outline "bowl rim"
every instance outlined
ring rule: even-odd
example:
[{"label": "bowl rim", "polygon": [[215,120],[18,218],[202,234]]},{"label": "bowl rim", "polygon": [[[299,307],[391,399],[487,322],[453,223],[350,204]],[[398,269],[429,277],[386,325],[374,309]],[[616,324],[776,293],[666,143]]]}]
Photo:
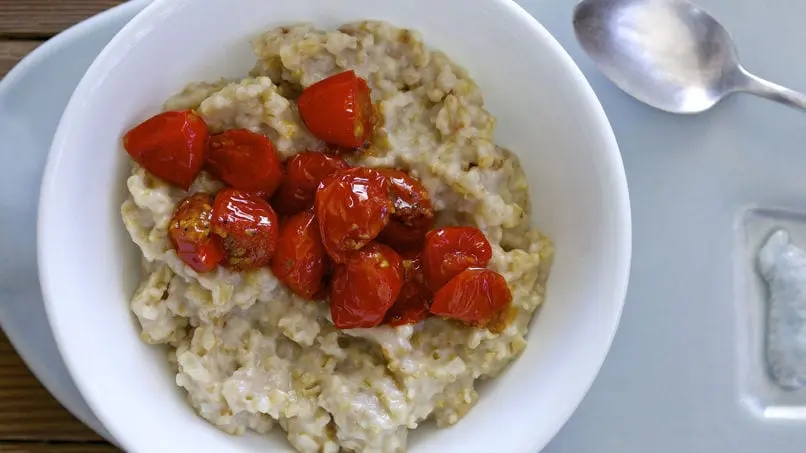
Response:
[{"label": "bowl rim", "polygon": [[[609,352],[621,319],[629,283],[632,255],[632,232],[631,205],[624,165],[614,132],[600,101],[584,74],[568,53],[551,33],[534,17],[513,0],[489,0],[507,9],[530,29],[536,40],[542,41],[559,61],[573,81],[591,112],[602,139],[601,152],[606,153],[608,162],[612,167],[611,189],[614,193],[616,243],[622,246],[614,248],[618,255],[612,257],[612,262],[617,268],[614,272],[615,280],[611,297],[616,309],[608,312],[606,341],[600,341],[590,356],[589,371],[581,385],[574,389],[573,401],[554,413],[542,436],[536,436],[530,451],[538,451],[547,445],[567,422],[590,390]],[[68,349],[68,332],[59,321],[58,297],[51,274],[57,269],[52,269],[44,246],[47,230],[48,208],[56,190],[55,180],[66,146],[75,113],[92,90],[93,82],[104,69],[104,63],[112,54],[124,51],[131,46],[131,37],[134,31],[143,29],[154,15],[168,12],[180,3],[175,0],[153,0],[115,35],[94,60],[72,94],[57,128],[49,153],[40,190],[37,224],[37,261],[43,298],[49,324],[64,362],[79,391],[93,412],[121,446],[133,450],[139,444],[115,418],[109,416],[106,405],[87,380],[83,378],[81,352]]]}]

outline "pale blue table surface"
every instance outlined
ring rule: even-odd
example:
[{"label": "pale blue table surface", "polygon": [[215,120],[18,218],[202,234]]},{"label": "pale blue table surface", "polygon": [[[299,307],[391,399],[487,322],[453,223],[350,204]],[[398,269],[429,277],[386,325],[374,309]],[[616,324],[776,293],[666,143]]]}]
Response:
[{"label": "pale blue table surface", "polygon": [[[749,95],[733,97],[704,115],[676,116],[653,110],[622,93],[594,68],[575,40],[571,23],[574,0],[519,0],[520,4],[549,29],[577,62],[596,91],[612,123],[622,151],[632,200],[634,241],[632,275],[621,326],[600,375],[576,413],[546,449],[546,453],[792,453],[806,452],[806,420],[766,420],[741,405],[737,378],[745,320],[741,317],[734,273],[737,216],[749,205],[779,206],[806,213],[806,114]],[[743,64],[759,75],[801,91],[806,91],[806,25],[806,0],[698,0],[698,4],[710,11],[733,33]]]}]

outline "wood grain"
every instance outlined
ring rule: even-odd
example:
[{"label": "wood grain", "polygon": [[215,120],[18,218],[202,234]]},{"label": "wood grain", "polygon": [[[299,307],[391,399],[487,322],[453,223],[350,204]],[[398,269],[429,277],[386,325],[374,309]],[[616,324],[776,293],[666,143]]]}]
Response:
[{"label": "wood grain", "polygon": [[107,444],[70,443],[34,442],[29,443],[0,443],[0,453],[111,453],[118,452],[119,450]]},{"label": "wood grain", "polygon": [[68,413],[44,388],[36,379],[18,356],[4,334],[0,333],[0,440],[10,440],[21,441],[45,439],[52,441],[102,441],[100,437]]},{"label": "wood grain", "polygon": [[42,42],[38,41],[23,40],[19,41],[0,41],[0,78],[4,77],[7,72],[21,59],[27,54],[36,48]]},{"label": "wood grain", "polygon": [[14,38],[45,39],[91,16],[123,2],[125,0],[0,0],[0,38]]}]

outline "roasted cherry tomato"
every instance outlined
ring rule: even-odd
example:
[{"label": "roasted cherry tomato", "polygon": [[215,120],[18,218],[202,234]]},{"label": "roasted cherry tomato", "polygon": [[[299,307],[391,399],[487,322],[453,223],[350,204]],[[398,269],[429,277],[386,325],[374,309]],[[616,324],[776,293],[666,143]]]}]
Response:
[{"label": "roasted cherry tomato", "polygon": [[399,296],[403,279],[403,272],[401,260],[397,253],[386,245],[372,243],[358,251],[349,254],[344,264],[337,265],[332,281],[332,290],[330,302],[332,319],[337,328],[344,329],[373,327],[382,323],[388,310]]},{"label": "roasted cherry tomato", "polygon": [[378,171],[389,179],[391,197],[394,208],[390,221],[379,237],[380,241],[398,250],[416,249],[422,246],[426,233],[434,225],[434,213],[430,197],[427,191],[420,182],[401,171],[389,169],[379,169]]},{"label": "roasted cherry tomato", "polygon": [[350,167],[343,159],[326,155],[320,152],[307,151],[295,155],[286,162],[286,175],[272,201],[273,207],[282,214],[293,214],[304,210],[313,205],[316,190],[323,179],[334,172]]},{"label": "roasted cherry tomato", "polygon": [[386,177],[372,169],[359,167],[336,172],[323,180],[317,191],[315,199],[315,208],[325,249],[335,262],[340,263],[344,261],[346,253],[358,250],[378,236],[388,222],[392,207],[389,195],[389,183]]},{"label": "roasted cherry tomato", "polygon": [[[439,290],[435,294],[433,303],[430,308],[431,313],[440,317],[454,319],[479,327],[486,326],[507,312],[512,300],[511,292],[503,276],[489,269],[475,268],[470,268],[462,271]],[[501,325],[499,330],[503,330]]]},{"label": "roasted cherry tomato", "polygon": [[421,252],[410,252],[401,255],[403,270],[403,283],[401,291],[395,303],[387,313],[384,323],[394,326],[417,323],[427,318],[429,314],[429,308],[432,301],[433,294],[425,282],[425,278],[423,270]]},{"label": "roasted cherry tomato", "polygon": [[126,133],[123,138],[124,147],[133,160],[139,164],[150,173],[167,182],[187,190],[203,167],[208,130],[206,123],[194,113],[189,111],[171,111],[158,114],[141,123]]},{"label": "roasted cherry tomato", "polygon": [[221,191],[217,194],[213,205],[211,226],[213,232],[222,238],[225,251],[225,266],[239,271],[262,267],[268,265],[277,247],[278,235],[278,218],[268,202],[253,193],[229,188]]},{"label": "roasted cherry tomato", "polygon": [[470,267],[486,267],[492,256],[492,249],[487,239],[479,229],[472,227],[446,227],[436,229],[427,233],[423,250],[423,262],[427,283],[434,292],[438,290],[461,271]]},{"label": "roasted cherry tomato", "polygon": [[203,273],[214,270],[224,258],[224,251],[220,237],[211,234],[211,215],[213,199],[210,194],[198,193],[182,200],[176,209],[169,224],[169,236],[176,253],[183,262],[198,272]]},{"label": "roasted cherry tomato", "polygon": [[283,178],[283,171],[281,163],[274,146],[268,137],[245,129],[233,129],[209,137],[207,155],[207,168],[211,174],[234,188],[255,193],[262,197],[268,197],[272,195],[280,184]]},{"label": "roasted cherry tomato", "polygon": [[328,258],[321,241],[319,229],[312,208],[287,219],[280,228],[279,239],[277,249],[272,261],[272,270],[276,277],[295,293],[302,297],[310,300],[323,289],[323,284]]},{"label": "roasted cherry tomato", "polygon": [[306,126],[314,136],[327,143],[349,148],[363,147],[369,140],[376,120],[369,88],[365,80],[357,76],[354,71],[348,70],[315,83],[304,90],[297,101],[300,114]]}]

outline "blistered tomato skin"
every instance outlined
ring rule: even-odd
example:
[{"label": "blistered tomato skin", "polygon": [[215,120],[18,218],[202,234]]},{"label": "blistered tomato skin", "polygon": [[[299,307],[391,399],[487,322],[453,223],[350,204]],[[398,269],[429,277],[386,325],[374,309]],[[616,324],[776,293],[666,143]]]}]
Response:
[{"label": "blistered tomato skin", "polygon": [[397,253],[387,246],[377,243],[372,243],[358,251],[350,254],[343,264],[337,265],[331,283],[332,289],[330,302],[332,319],[336,327],[342,329],[364,328],[375,327],[382,323],[388,311],[398,297],[403,283],[403,269],[401,259]]},{"label": "blistered tomato skin", "polygon": [[281,226],[277,250],[272,260],[272,270],[276,277],[298,295],[311,301],[324,290],[323,286],[328,258],[322,244],[318,227],[312,208],[288,218]]},{"label": "blistered tomato skin", "polygon": [[492,256],[492,248],[484,235],[479,229],[472,227],[445,227],[429,231],[426,235],[423,251],[424,269],[428,285],[435,292],[461,271],[471,267],[486,267]]},{"label": "blistered tomato skin", "polygon": [[403,283],[401,291],[395,303],[387,313],[384,323],[393,326],[398,326],[417,323],[429,317],[429,308],[432,302],[433,294],[426,283],[422,263],[422,255],[418,252],[410,252],[401,255],[403,270]]},{"label": "blistered tomato skin", "polygon": [[[458,320],[477,327],[484,327],[506,313],[510,306],[512,299],[511,292],[504,277],[490,269],[470,268],[462,271],[439,290],[435,294],[433,303],[429,309],[432,314],[445,318]],[[497,330],[503,330],[500,326]]]},{"label": "blistered tomato skin", "polygon": [[294,214],[313,206],[316,190],[323,179],[337,171],[349,168],[348,164],[341,158],[329,156],[320,152],[308,151],[295,155],[286,162],[286,175],[272,201],[272,205],[280,214]]},{"label": "blistered tomato skin", "polygon": [[344,262],[348,253],[358,250],[376,238],[388,223],[392,207],[389,195],[389,182],[385,177],[373,169],[358,167],[336,172],[323,180],[317,191],[315,199],[315,209],[324,246],[331,258],[338,263]]},{"label": "blistered tomato skin", "polygon": [[177,254],[182,261],[199,273],[205,273],[214,270],[224,258],[224,251],[220,238],[211,233],[211,215],[213,199],[211,195],[203,193],[197,193],[182,200],[176,209],[169,224],[169,237]]},{"label": "blistered tomato skin", "polygon": [[268,137],[245,129],[234,129],[213,135],[209,139],[206,159],[208,171],[215,177],[223,181],[234,188],[255,193],[262,197],[268,197],[272,195],[280,184],[283,178],[283,172],[282,165],[272,142]]},{"label": "blistered tomato skin", "polygon": [[380,236],[380,241],[400,251],[420,248],[424,241],[426,233],[434,225],[434,212],[430,197],[427,191],[419,181],[401,171],[390,169],[378,169],[380,173],[388,178],[390,182],[390,192],[394,210],[389,223]]},{"label": "blistered tomato skin", "polygon": [[237,271],[242,271],[267,266],[275,252],[278,240],[278,218],[268,202],[254,193],[229,188],[223,190],[218,193],[213,204],[211,225],[213,233],[221,237],[225,252],[224,266]]},{"label": "blistered tomato skin", "polygon": [[370,90],[365,80],[357,76],[354,71],[348,70],[320,81],[310,86],[303,91],[297,101],[300,114],[306,126],[314,136],[327,143],[347,148],[356,148],[365,146],[370,138],[376,120]]},{"label": "blistered tomato skin", "polygon": [[203,167],[205,159],[206,142],[208,137],[208,128],[205,122],[192,111],[171,111],[158,114],[141,123],[126,133],[123,138],[123,146],[132,159],[153,175],[171,184],[187,190]]}]

